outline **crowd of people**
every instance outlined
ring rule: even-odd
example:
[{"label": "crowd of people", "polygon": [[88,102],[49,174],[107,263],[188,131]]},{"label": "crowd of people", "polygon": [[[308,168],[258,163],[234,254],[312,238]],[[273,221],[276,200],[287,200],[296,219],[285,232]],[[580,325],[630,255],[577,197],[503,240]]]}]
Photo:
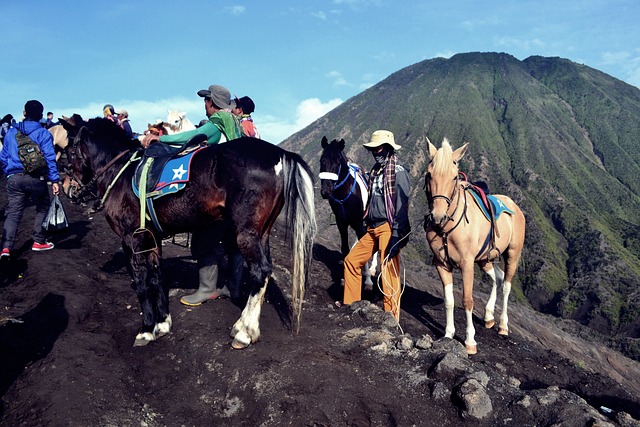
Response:
[{"label": "crowd of people", "polygon": [[[397,157],[396,151],[402,147],[394,142],[394,134],[385,130],[376,130],[364,146],[372,155],[375,162],[370,174],[368,205],[365,214],[367,232],[354,246],[344,261],[344,297],[337,305],[348,305],[361,299],[361,269],[376,251],[382,250],[383,307],[399,320],[400,306],[400,250],[405,244],[410,229],[408,217],[408,197],[411,185],[409,174]],[[14,246],[16,233],[28,200],[34,201],[36,211],[32,235],[34,251],[46,251],[54,248],[54,244],[46,240],[42,223],[50,203],[49,182],[53,195],[59,194],[59,178],[52,136],[46,129],[56,124],[50,111],[43,119],[44,107],[38,100],[29,100],[24,107],[24,120],[17,123],[10,114],[2,118],[0,136],[4,142],[0,155],[0,163],[5,174],[8,199],[0,248],[0,259],[8,259]],[[244,263],[234,238],[224,232],[234,228],[223,222],[210,228],[194,232],[190,250],[197,261],[199,273],[199,286],[195,292],[181,298],[181,303],[190,306],[198,306],[209,300],[225,297],[236,299],[242,298],[242,284]],[[183,145],[196,135],[204,134],[208,144],[216,144],[244,137],[261,137],[250,115],[255,111],[255,104],[249,96],[231,98],[230,90],[223,86],[214,84],[196,93],[203,99],[206,118],[196,129],[169,135],[146,134],[140,144],[145,148],[157,141],[173,145]],[[46,159],[46,166],[34,173],[27,173],[19,158],[17,137],[20,133],[28,136],[36,143]],[[103,106],[103,117],[122,127],[129,137],[134,138],[127,109],[116,110],[110,103]],[[219,285],[219,266],[223,252],[228,258],[228,285]]]}]

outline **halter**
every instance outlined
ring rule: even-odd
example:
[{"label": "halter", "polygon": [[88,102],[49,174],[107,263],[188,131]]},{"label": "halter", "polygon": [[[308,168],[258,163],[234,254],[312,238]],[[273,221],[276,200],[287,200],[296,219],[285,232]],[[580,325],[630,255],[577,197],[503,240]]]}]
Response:
[{"label": "halter", "polygon": [[[425,221],[424,226],[426,231],[430,226],[443,241],[444,257],[444,262],[450,270],[453,268],[453,264],[449,257],[448,246],[448,237],[461,223],[464,218],[468,224],[469,222],[466,214],[467,210],[466,189],[459,192],[461,174],[466,179],[466,175],[460,171],[456,176],[454,188],[450,197],[440,195],[430,196],[428,184],[429,174],[425,180],[425,189],[428,201],[430,206],[434,199],[441,198],[447,202],[447,211],[445,212],[446,222],[453,221],[461,204],[461,199],[464,195],[463,211],[458,220],[453,227],[446,231],[444,230],[444,226],[433,224],[432,219],[432,214],[425,215]],[[457,194],[455,211],[450,215],[447,214]]]},{"label": "halter", "polygon": [[[76,195],[74,195],[74,199],[80,199],[87,193],[94,199],[100,197],[91,191],[91,189],[101,175],[117,162],[120,159],[130,152],[130,150],[126,150],[121,152],[104,165],[95,172],[91,180],[85,184],[75,176],[73,164],[73,161],[69,162],[66,169],[66,173],[69,177],[72,186],[78,190]],[[129,164],[141,158],[136,156],[138,152],[136,149],[132,154],[128,161],[116,175],[107,188],[96,210],[102,209],[104,203],[113,185],[124,171]],[[83,131],[91,132],[84,125],[78,132],[74,138],[72,146],[73,156],[76,157],[77,146],[82,139],[82,135]]]},{"label": "halter", "polygon": [[345,184],[351,175],[350,170],[348,163],[341,153],[340,159],[345,163],[339,163],[337,173],[327,172],[322,172],[319,174],[319,178],[334,181],[334,182],[339,180],[343,165],[347,165],[345,177],[338,183],[333,185],[331,190],[330,199],[331,200],[341,205],[341,206],[354,194],[357,183],[357,181],[354,176],[353,183],[349,191],[345,197],[341,199],[336,198],[333,194],[334,192]]}]

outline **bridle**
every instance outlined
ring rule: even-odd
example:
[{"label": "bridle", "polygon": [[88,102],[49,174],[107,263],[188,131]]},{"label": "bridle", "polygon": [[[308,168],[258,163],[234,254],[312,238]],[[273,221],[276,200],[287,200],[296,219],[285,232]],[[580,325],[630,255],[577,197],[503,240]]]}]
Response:
[{"label": "bridle", "polygon": [[[466,176],[462,171],[456,175],[454,187],[450,196],[440,195],[431,195],[428,182],[432,179],[429,173],[425,176],[425,190],[429,206],[433,206],[433,201],[439,198],[444,199],[447,204],[447,209],[445,215],[446,220],[444,225],[434,224],[431,211],[425,216],[424,225],[425,231],[429,228],[433,229],[437,235],[443,239],[444,262],[450,269],[453,265],[450,259],[448,249],[448,237],[461,223],[464,218],[468,224],[469,222],[466,214],[467,210],[466,189],[461,189],[460,180],[461,175],[466,182]],[[457,212],[461,205],[463,210],[457,222],[449,229],[445,231],[445,225],[449,222],[454,221]],[[455,198],[456,205],[452,215],[448,213]],[[464,200],[460,203],[463,196]]]},{"label": "bridle", "polygon": [[[83,132],[92,132],[83,125],[74,137],[73,142],[67,149],[67,155],[68,163],[65,169],[65,173],[69,177],[70,185],[67,193],[72,200],[86,200],[100,198],[93,190],[94,186],[100,177],[119,160],[132,150],[126,150],[119,153],[103,166],[95,171],[91,180],[85,184],[76,176],[74,165],[76,158],[83,160],[78,150],[78,145],[82,140]],[[102,206],[113,184],[128,165],[139,158],[134,158],[139,150],[135,150],[130,159],[116,176],[105,192],[102,198],[98,209],[102,208]]]},{"label": "bridle", "polygon": [[[338,161],[338,173],[328,172],[321,172],[318,177],[322,180],[329,180],[334,182],[331,189],[330,198],[333,202],[341,205],[348,200],[355,191],[357,183],[355,177],[350,189],[346,196],[340,199],[336,198],[334,195],[335,191],[345,185],[350,175],[350,172],[347,160],[346,160],[341,152]],[[346,171],[343,179],[339,181],[343,166],[345,166]]]}]

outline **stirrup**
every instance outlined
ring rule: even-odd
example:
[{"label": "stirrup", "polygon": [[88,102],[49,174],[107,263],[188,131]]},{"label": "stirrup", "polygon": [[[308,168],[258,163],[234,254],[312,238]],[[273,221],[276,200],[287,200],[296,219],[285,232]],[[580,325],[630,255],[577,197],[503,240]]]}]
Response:
[{"label": "stirrup", "polygon": [[[145,228],[137,228],[131,235],[131,239],[130,246],[132,249],[133,254],[139,254],[156,250],[158,247],[157,242],[155,236],[149,229]],[[153,247],[149,248],[143,248],[140,250],[135,250],[133,244],[133,240],[136,235],[141,235],[141,241],[145,241],[144,234],[147,233],[151,236],[153,243]]]}]

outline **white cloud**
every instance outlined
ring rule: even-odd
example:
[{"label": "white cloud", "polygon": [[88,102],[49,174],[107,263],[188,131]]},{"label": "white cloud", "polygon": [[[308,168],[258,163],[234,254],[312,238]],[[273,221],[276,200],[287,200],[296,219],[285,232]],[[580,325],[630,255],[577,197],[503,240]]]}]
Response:
[{"label": "white cloud", "polygon": [[336,86],[350,86],[350,85],[340,72],[334,70],[327,73],[327,77],[333,79],[333,85]]},{"label": "white cloud", "polygon": [[[130,100],[108,101],[117,109],[127,109],[134,132],[142,133],[147,128],[147,123],[153,123],[158,119],[166,119],[169,109],[187,113],[187,118],[196,125],[205,117],[204,105],[201,99],[190,99],[179,97],[155,101]],[[277,117],[270,115],[263,116],[254,113],[253,116],[262,138],[276,144],[315,121],[343,102],[340,98],[332,99],[324,103],[318,98],[311,98],[302,101],[296,108],[295,117]],[[102,116],[102,108],[106,102],[94,102],[81,106],[55,106],[50,110],[54,112],[54,118],[64,115],[69,117],[76,112],[86,119]]]},{"label": "white cloud", "polygon": [[292,120],[271,116],[259,116],[253,115],[257,126],[262,138],[273,143],[277,144],[293,134],[301,130],[339,105],[344,101],[338,98],[330,100],[324,103],[318,98],[311,98],[302,101],[296,108],[296,117]]},{"label": "white cloud", "polygon": [[317,12],[312,13],[312,16],[314,16],[322,20],[326,20],[327,18],[326,13],[321,11]]},{"label": "white cloud", "polygon": [[617,77],[636,87],[640,88],[640,49],[637,49],[633,52],[624,51],[612,52],[604,52],[601,56],[602,63],[606,66],[613,66],[614,68],[618,68],[622,71],[622,75],[618,75]]},{"label": "white cloud", "polygon": [[545,45],[540,39],[536,38],[529,40],[512,37],[495,37],[494,40],[494,45],[502,47],[512,48],[519,49],[527,51],[534,49],[538,49],[544,47]]},{"label": "white cloud", "polygon": [[[110,100],[107,102],[113,104],[116,110],[126,109],[129,114],[132,128],[135,132],[141,133],[146,130],[148,123],[153,123],[158,119],[166,119],[169,110],[176,110],[180,112],[186,112],[189,120],[195,124],[205,117],[204,105],[201,99],[188,99],[179,97],[150,102],[139,100]],[[102,109],[106,102],[92,102],[82,106],[54,106],[49,110],[54,112],[54,117],[57,118],[63,115],[69,117],[75,113],[80,114],[83,118],[88,119],[96,117],[102,117]]]},{"label": "white cloud", "polygon": [[238,16],[242,14],[246,11],[246,7],[241,5],[238,5],[229,7],[226,8],[232,15],[237,16]]}]

